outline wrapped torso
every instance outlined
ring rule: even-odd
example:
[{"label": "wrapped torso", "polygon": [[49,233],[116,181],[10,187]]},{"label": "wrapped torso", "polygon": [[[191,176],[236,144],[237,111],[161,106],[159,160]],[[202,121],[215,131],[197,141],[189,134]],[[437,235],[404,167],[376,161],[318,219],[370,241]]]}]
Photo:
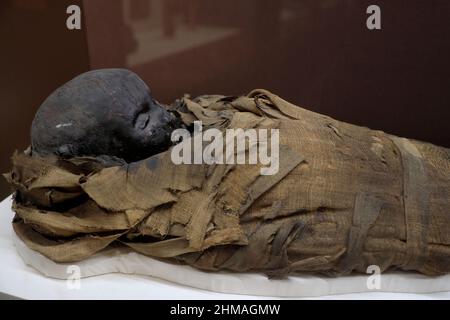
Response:
[{"label": "wrapped torso", "polygon": [[383,271],[389,269],[413,270],[429,275],[444,274],[450,272],[450,150],[429,144],[392,136],[383,132],[344,123],[293,105],[265,90],[256,90],[243,97],[204,96],[193,99],[185,97],[173,107],[187,126],[201,120],[205,130],[215,128],[225,133],[226,129],[279,129],[279,171],[272,175],[261,175],[262,164],[174,164],[171,158],[171,149],[142,161],[120,165],[106,165],[97,159],[85,157],[67,159],[41,158],[28,154],[14,154],[13,169],[8,178],[17,191],[14,206],[17,214],[13,224],[17,234],[31,248],[58,262],[78,261],[114,244],[124,245],[140,253],[172,262],[185,263],[204,270],[255,271],[277,277],[301,271],[335,275],[366,271],[369,266],[376,265]]}]

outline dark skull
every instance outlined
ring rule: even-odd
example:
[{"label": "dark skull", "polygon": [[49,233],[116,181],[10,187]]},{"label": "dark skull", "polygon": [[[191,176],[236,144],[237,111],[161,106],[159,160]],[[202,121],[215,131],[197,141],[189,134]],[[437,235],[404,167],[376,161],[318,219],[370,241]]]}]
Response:
[{"label": "dark skull", "polygon": [[32,123],[31,134],[32,148],[33,152],[40,155],[55,154],[62,157],[85,156],[99,156],[103,155],[114,156],[130,162],[142,159],[165,150],[171,146],[170,136],[173,129],[182,126],[177,117],[163,106],[153,99],[147,86],[137,75],[130,71],[123,69],[101,69],[84,73],[71,80],[52,93],[39,108]]}]

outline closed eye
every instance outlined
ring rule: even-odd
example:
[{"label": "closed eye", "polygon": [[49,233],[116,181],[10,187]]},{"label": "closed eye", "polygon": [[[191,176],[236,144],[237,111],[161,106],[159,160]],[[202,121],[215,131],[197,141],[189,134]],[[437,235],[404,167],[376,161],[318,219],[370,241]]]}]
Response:
[{"label": "closed eye", "polygon": [[[137,108],[133,116],[133,126],[136,127],[136,126],[140,127],[138,121],[142,115],[148,113],[150,109],[149,104],[147,103],[143,103]],[[148,123],[148,119],[147,122],[145,125],[145,127]]]},{"label": "closed eye", "polygon": [[150,118],[151,117],[147,114],[145,121],[143,125],[142,127],[141,125],[141,129],[145,129],[147,126],[149,122]]},{"label": "closed eye", "polygon": [[135,127],[141,130],[145,129],[149,123],[150,119],[150,114],[148,113],[143,113],[139,114],[136,120]]}]

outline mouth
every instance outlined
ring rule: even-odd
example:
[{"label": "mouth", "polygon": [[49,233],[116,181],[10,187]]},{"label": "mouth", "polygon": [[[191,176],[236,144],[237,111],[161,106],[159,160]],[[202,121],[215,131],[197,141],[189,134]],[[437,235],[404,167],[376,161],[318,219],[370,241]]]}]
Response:
[{"label": "mouth", "polygon": [[183,128],[185,129],[186,127],[184,123],[182,121],[178,113],[174,111],[170,110],[165,110],[167,111],[170,118],[168,124],[171,130],[172,131],[176,129]]}]

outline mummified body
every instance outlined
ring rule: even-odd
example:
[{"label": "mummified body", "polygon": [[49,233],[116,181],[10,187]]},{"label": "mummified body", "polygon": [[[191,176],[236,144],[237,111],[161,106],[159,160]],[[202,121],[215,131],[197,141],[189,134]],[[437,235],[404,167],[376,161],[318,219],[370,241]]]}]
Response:
[{"label": "mummified body", "polygon": [[[157,153],[139,161],[128,163],[111,147],[106,155],[95,151],[95,144],[84,154],[77,153],[77,141],[68,134],[60,145],[72,145],[61,148],[38,135],[32,136],[34,150],[13,155],[13,171],[6,176],[16,191],[14,229],[21,239],[31,248],[58,262],[81,260],[113,244],[124,245],[149,256],[185,263],[205,270],[257,271],[277,276],[298,272],[315,272],[339,276],[353,271],[364,272],[369,265],[378,265],[382,270],[391,269],[413,270],[429,275],[444,274],[450,272],[450,150],[429,144],[396,137],[377,131],[340,122],[293,105],[266,90],[256,90],[242,97],[204,96],[193,99],[185,97],[169,107],[171,116],[164,116],[163,126],[191,126],[194,121],[201,120],[205,129],[250,128],[278,128],[280,137],[279,170],[275,175],[260,175],[261,165],[206,164],[176,165],[171,160],[171,147],[164,141],[166,151]],[[43,115],[36,126],[45,131]],[[105,94],[103,99],[113,99],[119,90],[112,95]],[[53,122],[47,130],[55,130]],[[84,133],[77,130],[78,139]],[[114,114],[106,119],[113,122]],[[51,103],[58,105],[58,98]]]}]

